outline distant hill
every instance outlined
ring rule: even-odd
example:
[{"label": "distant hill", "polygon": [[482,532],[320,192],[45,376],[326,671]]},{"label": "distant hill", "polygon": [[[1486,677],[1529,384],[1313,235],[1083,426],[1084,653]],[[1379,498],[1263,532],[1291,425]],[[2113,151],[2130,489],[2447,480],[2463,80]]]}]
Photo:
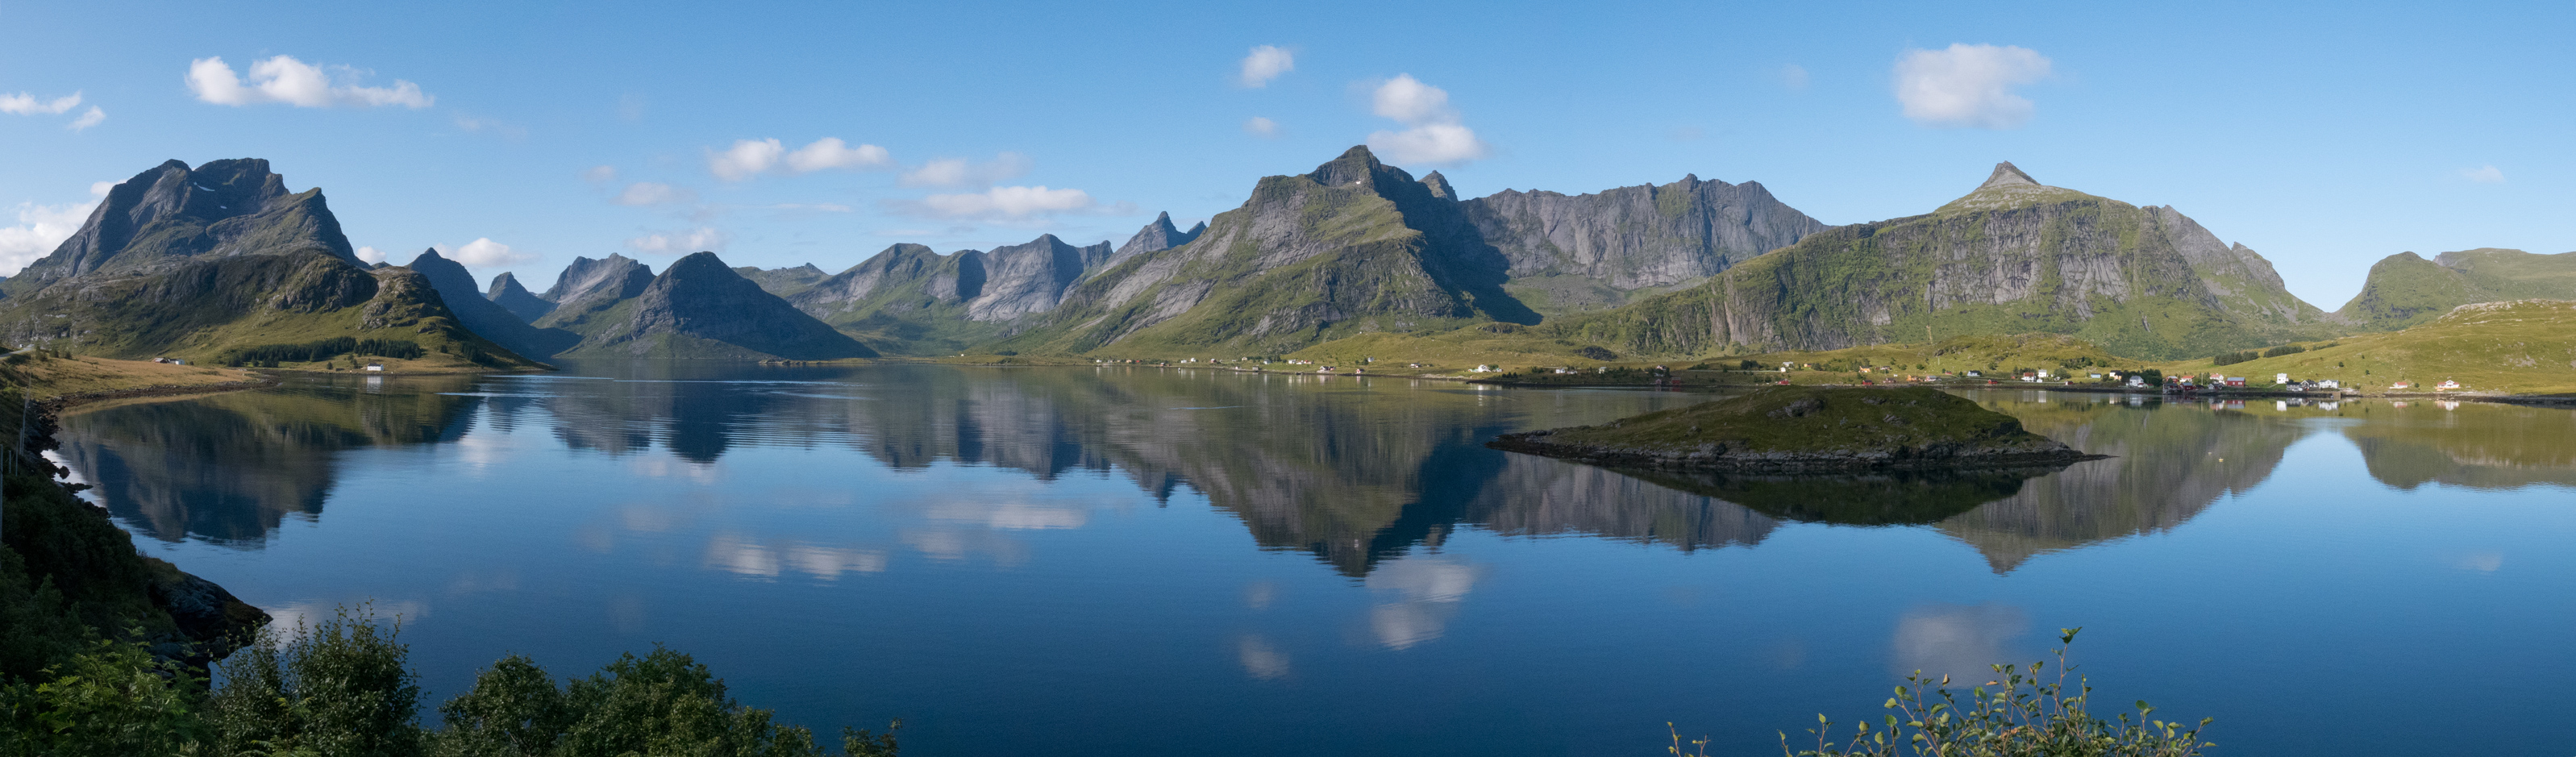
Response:
[{"label": "distant hill", "polygon": [[554,308],[554,304],[539,297],[523,287],[510,272],[503,272],[493,279],[486,294],[486,298],[508,310],[524,322],[532,322],[542,317]]},{"label": "distant hill", "polygon": [[2483,248],[2442,253],[2429,261],[2410,251],[2392,255],[2373,264],[2362,291],[2332,315],[2335,319],[2359,329],[2375,331],[2396,330],[2427,323],[2464,304],[2531,298],[2576,299],[2576,253],[2544,255],[2509,249]]},{"label": "distant hill", "polygon": [[581,336],[565,330],[535,328],[502,305],[485,298],[477,286],[471,273],[460,264],[447,259],[432,249],[424,251],[407,266],[427,279],[465,328],[522,356],[540,359],[568,348],[580,341]]},{"label": "distant hill", "polygon": [[[710,251],[682,257],[635,294],[591,311],[580,324],[586,337],[562,356],[582,358],[758,359],[825,360],[877,356],[876,352],[804,313],[729,268]],[[579,302],[589,302],[612,290],[602,287]],[[619,277],[616,266],[605,268],[611,278]]]},{"label": "distant hill", "polygon": [[595,320],[608,310],[641,294],[654,278],[645,264],[612,253],[605,259],[596,260],[578,256],[559,274],[556,283],[539,297],[555,306],[547,314],[533,321],[532,325],[542,328],[558,328],[586,335],[601,327]]},{"label": "distant hill", "polygon": [[[931,355],[953,353],[1008,336],[1023,318],[1052,311],[1074,284],[1103,267],[1114,255],[1107,242],[1077,247],[1048,234],[1024,244],[940,255],[921,245],[896,244],[841,273],[814,282],[786,296],[798,308],[837,327],[902,354]],[[1117,254],[1132,255],[1155,248],[1151,224]]]},{"label": "distant hill", "polygon": [[825,271],[809,263],[801,266],[772,269],[761,269],[755,266],[736,267],[732,269],[739,275],[760,285],[764,290],[781,297],[789,297],[830,276]]},{"label": "distant hill", "polygon": [[406,342],[424,353],[404,366],[415,369],[529,366],[527,361],[465,327],[425,277],[409,268],[368,266],[357,260],[318,188],[290,194],[264,159],[217,160],[194,168],[173,159],[113,187],[81,229],[52,252],[0,286],[0,338],[14,344],[40,344],[108,357],[139,358],[170,356],[211,360],[249,348],[297,346],[274,354],[304,356],[334,339],[370,340],[382,350]]},{"label": "distant hill", "polygon": [[2174,208],[2135,205],[2038,183],[2007,162],[1974,191],[1926,215],[1830,228],[1726,270],[1703,284],[1613,310],[1555,319],[1538,330],[1546,336],[1602,346],[1620,353],[1676,355],[1833,349],[1893,342],[1929,342],[1955,336],[2040,333],[2072,334],[2124,356],[2170,359],[2340,333],[2342,326],[2287,291],[2267,260],[2242,245],[2228,245]]}]

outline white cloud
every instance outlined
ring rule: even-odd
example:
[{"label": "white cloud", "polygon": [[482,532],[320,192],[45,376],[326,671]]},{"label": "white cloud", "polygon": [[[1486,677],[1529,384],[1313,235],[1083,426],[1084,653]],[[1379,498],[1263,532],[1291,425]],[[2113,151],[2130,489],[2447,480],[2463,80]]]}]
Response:
[{"label": "white cloud", "polygon": [[59,114],[67,112],[81,103],[83,95],[79,92],[49,101],[40,100],[28,93],[22,92],[17,94],[0,94],[0,113],[23,115],[50,114]]},{"label": "white cloud", "polygon": [[2020,127],[2033,116],[2034,103],[2011,92],[2012,88],[2037,81],[2051,74],[2052,62],[2037,52],[2016,46],[1954,44],[1945,50],[1909,50],[1895,63],[1895,93],[1905,117],[1927,126],[2005,129]]},{"label": "white cloud", "polygon": [[1793,91],[1803,90],[1808,86],[1810,79],[1808,71],[1801,66],[1794,64],[1788,64],[1783,67],[1780,72],[1781,81],[1784,87]]},{"label": "white cloud", "polygon": [[725,232],[709,227],[700,227],[690,230],[649,233],[645,235],[625,240],[624,244],[629,248],[641,253],[660,254],[686,254],[701,251],[721,251],[731,239]]},{"label": "white cloud", "polygon": [[90,187],[90,192],[94,197],[103,198],[115,187],[122,183],[114,180],[106,180],[104,181],[94,182]]},{"label": "white cloud", "polygon": [[603,184],[614,181],[618,175],[618,170],[612,165],[600,165],[585,170],[582,175],[586,181],[596,184]]},{"label": "white cloud", "polygon": [[711,173],[725,181],[742,181],[774,167],[786,150],[779,140],[773,138],[760,140],[739,140],[731,147],[721,152],[709,151],[708,166]]},{"label": "white cloud", "polygon": [[1460,604],[1486,572],[1486,568],[1443,557],[1408,557],[1380,564],[1364,581],[1366,586],[1381,595],[1394,594],[1396,601],[1378,603],[1370,609],[1370,627],[1380,644],[1393,649],[1405,649],[1444,635],[1446,622],[1455,615]]},{"label": "white cloud", "polygon": [[55,205],[41,205],[21,201],[14,210],[19,225],[0,227],[0,275],[15,275],[28,264],[49,255],[84,224],[96,202]]},{"label": "white cloud", "polygon": [[1238,82],[1242,87],[1253,88],[1265,87],[1268,82],[1283,74],[1295,70],[1292,51],[1271,45],[1261,45],[1251,48],[1248,55],[1241,61]]},{"label": "white cloud", "polygon": [[955,187],[984,187],[1025,174],[1032,166],[1031,160],[1024,155],[1014,152],[1001,152],[992,161],[978,164],[962,159],[936,159],[904,172],[898,182],[904,186]]},{"label": "white cloud", "polygon": [[2502,172],[2492,164],[2473,169],[2463,169],[2459,174],[2471,181],[2481,183],[2504,183],[2506,179]]},{"label": "white cloud", "polygon": [[708,151],[709,170],[723,180],[738,182],[774,169],[803,173],[836,168],[858,170],[892,168],[894,164],[887,149],[864,143],[853,148],[840,138],[823,138],[790,152],[775,138],[757,140],[739,140],[724,151]]},{"label": "white cloud", "polygon": [[437,248],[442,256],[468,267],[493,267],[511,265],[533,261],[537,256],[533,254],[514,251],[510,246],[485,238],[479,238],[460,247],[450,248],[443,246]]},{"label": "white cloud", "polygon": [[887,149],[871,144],[863,144],[853,148],[838,138],[823,138],[786,155],[786,163],[789,169],[801,173],[835,168],[856,169],[890,168],[893,164]]},{"label": "white cloud", "polygon": [[930,195],[919,202],[917,208],[922,214],[947,218],[1000,217],[1015,218],[1091,209],[1097,204],[1086,192],[1076,189],[1052,189],[1041,186],[996,186],[981,193],[941,194]]},{"label": "white cloud", "polygon": [[1403,163],[1457,164],[1486,157],[1491,148],[1460,122],[1460,115],[1449,105],[1448,94],[1442,89],[1425,84],[1405,73],[1378,85],[1372,96],[1372,109],[1375,114],[1398,121],[1411,128],[1400,131],[1376,131],[1365,140],[1372,150],[1395,162]]},{"label": "white cloud", "polygon": [[1246,133],[1265,138],[1272,138],[1277,136],[1279,127],[1274,120],[1264,117],[1254,117],[1245,121],[1241,127]]},{"label": "white cloud", "polygon": [[283,54],[250,64],[248,86],[220,56],[192,60],[187,76],[188,84],[202,102],[238,106],[277,101],[300,107],[372,107],[393,105],[416,109],[430,107],[435,98],[422,92],[415,83],[397,79],[392,87],[359,86],[356,82],[363,73],[348,66],[332,66],[330,71]]},{"label": "white cloud", "polygon": [[356,250],[355,254],[358,259],[371,265],[384,262],[388,256],[384,252],[368,246],[362,246]]},{"label": "white cloud", "polygon": [[615,204],[631,206],[644,206],[685,203],[695,201],[695,193],[687,189],[655,182],[638,182],[629,185],[612,200]]},{"label": "white cloud", "polygon": [[84,113],[65,127],[77,132],[103,122],[106,118],[102,109],[96,106],[92,106]]}]

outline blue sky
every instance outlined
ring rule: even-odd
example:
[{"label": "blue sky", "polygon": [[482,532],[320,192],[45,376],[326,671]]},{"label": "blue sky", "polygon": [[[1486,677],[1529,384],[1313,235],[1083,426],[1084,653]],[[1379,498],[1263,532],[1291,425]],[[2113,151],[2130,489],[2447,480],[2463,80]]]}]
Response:
[{"label": "blue sky", "polygon": [[1121,241],[1163,209],[1185,224],[1237,206],[1259,176],[1303,171],[1363,141],[1418,174],[1437,168],[1470,197],[1515,187],[1576,193],[1680,178],[1759,181],[1783,201],[1831,224],[1924,213],[1975,186],[2002,159],[2046,183],[2179,210],[2271,259],[2297,295],[2331,310],[2356,293],[2370,262],[2389,254],[2499,246],[2548,253],[2576,250],[2576,66],[2564,41],[2576,33],[2576,3],[2436,7],[2175,5],[1290,3],[1247,9],[1224,4],[1022,5],[449,3],[409,9],[342,3],[132,5],[7,1],[0,8],[0,268],[14,271],[76,225],[98,181],[121,180],[167,159],[268,158],[294,190],[321,185],[353,242],[403,261],[433,244],[466,256],[482,278],[509,269],[541,290],[572,257],[624,253],[656,266],[703,247],[738,265],[847,267],[900,240],[951,250],[1019,243],[1050,231],[1072,242]]}]

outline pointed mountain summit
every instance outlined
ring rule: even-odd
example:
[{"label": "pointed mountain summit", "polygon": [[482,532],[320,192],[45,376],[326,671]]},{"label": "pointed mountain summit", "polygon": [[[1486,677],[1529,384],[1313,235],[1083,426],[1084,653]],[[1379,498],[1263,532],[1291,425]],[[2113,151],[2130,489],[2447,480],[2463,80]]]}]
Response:
[{"label": "pointed mountain summit", "polygon": [[570,347],[581,339],[579,335],[558,329],[541,329],[533,327],[503,306],[488,299],[480,293],[471,273],[458,263],[445,258],[432,247],[418,256],[407,266],[425,278],[465,328],[524,357],[540,359]]},{"label": "pointed mountain summit", "polygon": [[678,259],[638,295],[601,312],[594,330],[578,346],[564,354],[568,357],[629,358],[824,360],[874,356],[878,353],[806,314],[727,267],[713,252],[700,252]]},{"label": "pointed mountain summit", "polygon": [[1990,176],[1978,189],[1982,190],[2010,186],[2041,186],[2038,182],[2007,160],[1997,164]]},{"label": "pointed mountain summit", "polygon": [[1400,169],[1382,164],[1365,146],[1356,146],[1305,174],[1267,177],[1258,182],[1245,205],[1212,218],[1203,232],[1186,245],[1135,255],[1082,280],[1031,328],[1002,344],[1015,351],[1082,352],[1114,345],[1157,350],[1180,349],[1283,353],[1332,338],[1370,331],[1410,331],[1489,319],[1535,322],[1537,316],[1501,289],[1507,261],[1482,241],[1452,202]]},{"label": "pointed mountain summit", "polygon": [[2009,161],[1998,163],[1985,181],[1969,193],[1938,209],[1938,214],[2003,209],[2085,198],[2101,199],[2075,190],[2043,185]]},{"label": "pointed mountain summit", "polygon": [[464,327],[426,278],[409,268],[372,268],[358,261],[318,188],[292,194],[264,159],[217,160],[194,168],[173,159],[113,187],[78,232],[0,287],[0,341],[18,345],[43,345],[117,358],[171,357],[270,362],[250,354],[296,355],[292,362],[323,362],[348,354],[320,355],[307,347],[346,338],[418,345],[423,355],[394,362],[396,369],[526,368],[531,364]]},{"label": "pointed mountain summit", "polygon": [[1999,165],[1978,189],[1930,214],[1826,229],[1726,270],[1701,286],[1636,302],[1620,309],[1570,317],[1552,326],[1559,338],[1597,343],[1622,354],[1701,354],[1720,351],[1824,350],[1893,342],[1922,343],[1954,337],[2041,333],[2068,334],[2100,345],[2115,355],[2165,359],[2208,355],[2341,332],[2321,311],[2290,294],[2270,264],[2251,249],[2227,243],[2171,207],[2140,206],[2038,183],[2010,163]]},{"label": "pointed mountain summit", "polygon": [[532,322],[554,309],[554,303],[544,300],[523,287],[510,272],[503,272],[492,279],[486,298],[508,310],[524,322]]}]

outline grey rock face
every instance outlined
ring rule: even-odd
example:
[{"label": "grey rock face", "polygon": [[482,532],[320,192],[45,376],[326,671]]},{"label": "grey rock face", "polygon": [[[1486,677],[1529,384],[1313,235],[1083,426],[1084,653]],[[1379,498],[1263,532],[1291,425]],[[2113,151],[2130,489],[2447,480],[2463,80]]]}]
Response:
[{"label": "grey rock face", "polygon": [[602,325],[568,354],[589,357],[651,357],[662,358],[823,360],[875,356],[876,352],[803,312],[734,272],[711,252],[700,252],[677,260],[639,294],[624,319]]},{"label": "grey rock face", "polygon": [[979,321],[1002,321],[1051,310],[1061,301],[1067,289],[1082,279],[1087,272],[1106,262],[1113,253],[1108,242],[1076,248],[1049,233],[1029,243],[996,248],[982,254],[985,277],[981,291],[967,301],[967,318]]},{"label": "grey rock face", "polygon": [[185,264],[187,260],[261,254],[324,253],[362,267],[318,189],[290,194],[264,159],[216,160],[194,169],[174,159],[137,175],[111,189],[81,229],[49,254],[6,282],[6,291],[15,296],[73,277],[100,272],[154,272]]},{"label": "grey rock face", "polygon": [[[1589,278],[1619,290],[1669,285],[1711,275],[1749,258],[1790,244],[1827,226],[1779,201],[1758,183],[1731,184],[1687,176],[1674,184],[1617,188],[1595,194],[1569,196],[1553,192],[1511,190],[1459,203],[1484,240],[1508,258],[1512,277],[1567,275]],[[1432,190],[1443,197],[1453,193],[1442,179]]]},{"label": "grey rock face", "polygon": [[423,276],[464,328],[523,357],[542,358],[569,347],[580,340],[580,336],[564,330],[535,328],[501,305],[486,298],[479,292],[471,274],[462,265],[447,259],[432,249],[419,254],[407,267]]},{"label": "grey rock face", "polygon": [[788,299],[800,309],[821,319],[848,311],[875,300],[905,292],[922,301],[903,303],[915,306],[937,303],[957,303],[981,294],[985,282],[984,253],[968,249],[945,257],[920,244],[896,244],[843,272],[817,282]]},{"label": "grey rock face", "polygon": [[557,282],[540,298],[556,304],[555,309],[534,323],[538,327],[564,327],[587,334],[587,328],[581,326],[591,316],[641,294],[653,280],[653,275],[645,265],[616,253],[597,261],[577,256],[559,276]]},{"label": "grey rock face", "polygon": [[544,300],[523,287],[510,272],[503,272],[493,279],[486,294],[486,298],[508,310],[524,322],[534,322],[555,308],[554,303]]}]

